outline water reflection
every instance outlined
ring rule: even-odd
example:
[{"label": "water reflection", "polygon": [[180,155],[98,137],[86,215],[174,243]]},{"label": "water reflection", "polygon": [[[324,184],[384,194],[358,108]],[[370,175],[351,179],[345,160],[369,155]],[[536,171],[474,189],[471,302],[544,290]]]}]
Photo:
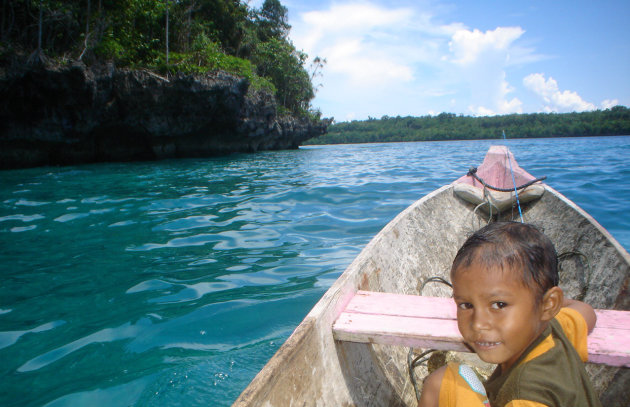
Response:
[{"label": "water reflection", "polygon": [[[70,168],[44,168],[3,172],[0,181],[0,264],[3,281],[0,292],[0,406],[111,405],[114,399],[125,405],[229,405],[361,249],[390,219],[418,198],[464,174],[470,166],[479,164],[492,141],[307,147],[296,151],[270,152],[205,160],[182,160],[147,163],[89,165]],[[587,139],[537,140],[510,140],[509,146],[522,166],[537,176],[548,175],[548,183],[587,210],[617,237],[625,247],[630,247],[630,216],[626,213],[630,198],[630,137],[598,139],[598,155],[591,154]]]}]

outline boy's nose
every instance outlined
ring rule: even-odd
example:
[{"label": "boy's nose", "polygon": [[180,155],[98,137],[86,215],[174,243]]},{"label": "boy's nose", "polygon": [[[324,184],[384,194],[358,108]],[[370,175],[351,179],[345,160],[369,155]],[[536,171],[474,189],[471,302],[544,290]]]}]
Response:
[{"label": "boy's nose", "polygon": [[476,331],[483,330],[487,330],[490,326],[490,321],[487,314],[480,309],[475,309],[473,313],[472,320],[472,328]]}]

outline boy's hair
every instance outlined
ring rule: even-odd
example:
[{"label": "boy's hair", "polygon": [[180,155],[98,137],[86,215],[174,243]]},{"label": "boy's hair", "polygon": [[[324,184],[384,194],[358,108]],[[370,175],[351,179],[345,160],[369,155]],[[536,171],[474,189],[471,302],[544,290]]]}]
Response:
[{"label": "boy's hair", "polygon": [[557,254],[553,244],[550,239],[532,225],[515,222],[493,222],[480,229],[468,238],[459,250],[453,262],[451,270],[451,281],[460,268],[469,266],[475,262],[489,269],[521,271],[522,282],[534,292],[537,302],[541,301],[545,292],[559,283],[557,263]]}]

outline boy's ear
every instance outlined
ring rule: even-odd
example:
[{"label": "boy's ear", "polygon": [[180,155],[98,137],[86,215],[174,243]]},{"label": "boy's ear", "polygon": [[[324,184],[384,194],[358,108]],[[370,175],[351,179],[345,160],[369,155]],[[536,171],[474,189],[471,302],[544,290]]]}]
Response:
[{"label": "boy's ear", "polygon": [[554,318],[561,308],[563,303],[563,292],[561,288],[557,286],[551,288],[543,295],[542,306],[542,320],[549,321]]}]

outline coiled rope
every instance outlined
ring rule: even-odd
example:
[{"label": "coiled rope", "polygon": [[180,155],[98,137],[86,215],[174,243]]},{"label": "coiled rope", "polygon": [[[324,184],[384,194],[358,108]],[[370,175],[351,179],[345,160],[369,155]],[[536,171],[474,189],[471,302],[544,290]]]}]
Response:
[{"label": "coiled rope", "polygon": [[580,293],[574,296],[574,298],[583,302],[586,295],[590,288],[591,278],[593,274],[591,264],[588,256],[581,252],[576,250],[572,251],[569,251],[562,253],[557,256],[558,262],[558,271],[563,273],[562,262],[571,256],[577,256],[581,257],[584,261],[586,265],[585,270],[582,277],[583,281],[583,286],[580,290]]},{"label": "coiled rope", "polygon": [[544,180],[548,177],[544,176],[537,178],[519,186],[516,186],[512,188],[501,188],[491,185],[487,183],[480,177],[476,174],[477,168],[472,166],[467,174],[468,175],[474,177],[478,181],[486,188],[501,192],[511,192],[515,190],[520,190],[526,188],[535,183]]},{"label": "coiled rope", "polygon": [[[417,381],[415,377],[414,371],[416,367],[426,362],[430,359],[432,353],[437,351],[437,349],[430,349],[426,350],[414,357],[414,348],[410,348],[407,356],[408,372],[418,401],[420,400],[421,392]],[[452,288],[452,284],[444,278],[436,276],[432,276],[425,280],[420,288],[420,295],[422,295],[424,288],[428,283],[437,282],[448,286]]]},{"label": "coiled rope", "polygon": [[[506,148],[506,158],[509,164],[510,172],[512,178],[513,188],[500,188],[489,184],[485,182],[482,178],[477,175],[477,167],[471,167],[466,175],[471,176],[482,184],[485,188],[490,189],[501,192],[510,192],[514,191],[516,200],[516,205],[518,208],[521,223],[525,223],[524,222],[518,191],[527,187],[535,183],[546,179],[546,176],[541,177],[528,182],[522,185],[518,186],[516,185],[514,173],[508,150]],[[506,139],[505,130],[502,133],[504,141]],[[486,199],[488,203],[490,203],[490,199]],[[492,209],[490,207],[490,212]],[[485,189],[484,192],[485,195]]]}]

